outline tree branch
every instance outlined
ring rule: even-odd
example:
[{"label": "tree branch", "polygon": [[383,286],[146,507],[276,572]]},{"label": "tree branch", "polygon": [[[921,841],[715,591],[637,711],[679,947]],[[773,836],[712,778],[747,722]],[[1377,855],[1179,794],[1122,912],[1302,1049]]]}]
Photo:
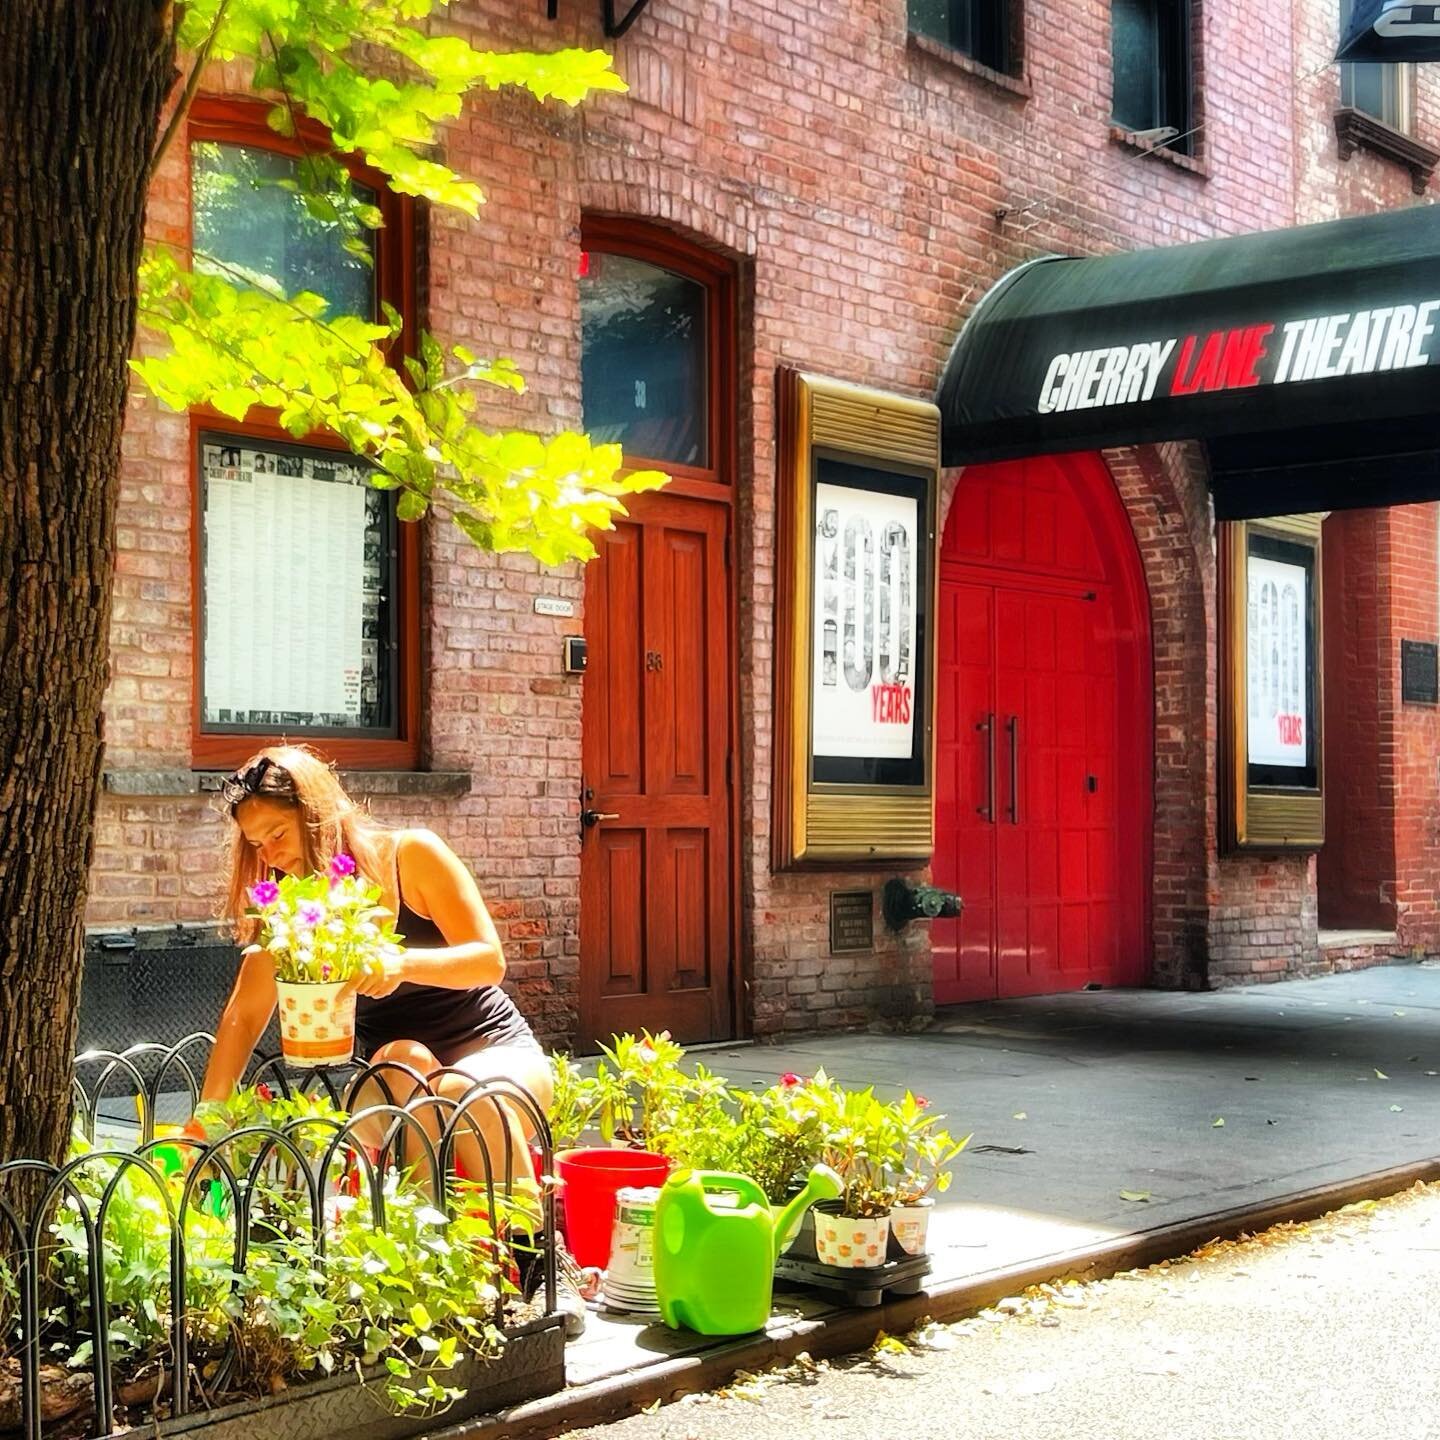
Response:
[{"label": "tree branch", "polygon": [[221,0],[213,25],[196,53],[196,59],[180,100],[165,129],[151,157],[146,174],[147,187],[152,180],[163,158],[185,120],[197,94],[202,76],[225,16],[230,0]]}]

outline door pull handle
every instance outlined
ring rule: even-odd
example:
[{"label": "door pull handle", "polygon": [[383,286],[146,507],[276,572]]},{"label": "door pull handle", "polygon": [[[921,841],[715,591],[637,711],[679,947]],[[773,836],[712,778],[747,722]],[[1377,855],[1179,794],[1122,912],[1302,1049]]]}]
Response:
[{"label": "door pull handle", "polygon": [[592,827],[604,821],[621,819],[619,813],[601,812],[588,808],[582,810],[580,817],[582,825],[587,828]]},{"label": "door pull handle", "polygon": [[1019,775],[1018,753],[1019,743],[1019,716],[1013,715],[1008,718],[1007,725],[1010,742],[1010,792],[1009,817],[1012,825],[1019,825],[1019,804],[1018,797]]},{"label": "door pull handle", "polygon": [[995,823],[996,779],[995,731],[995,717],[993,712],[989,712],[984,720],[976,723],[976,731],[985,733],[986,755],[986,804],[977,807],[977,814],[990,823]]}]

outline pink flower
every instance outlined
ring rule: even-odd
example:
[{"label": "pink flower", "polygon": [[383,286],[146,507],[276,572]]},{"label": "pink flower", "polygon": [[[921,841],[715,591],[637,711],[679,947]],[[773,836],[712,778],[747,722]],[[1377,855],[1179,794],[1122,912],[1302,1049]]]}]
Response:
[{"label": "pink flower", "polygon": [[321,967],[321,977],[323,981],[329,981],[331,974],[331,966],[327,963],[323,963]]},{"label": "pink flower", "polygon": [[323,906],[316,902],[308,901],[301,903],[298,907],[298,916],[302,923],[312,926],[317,925],[324,919],[325,911]]},{"label": "pink flower", "polygon": [[250,890],[250,897],[257,906],[264,907],[275,903],[279,896],[279,889],[275,882],[267,879],[256,883]]},{"label": "pink flower", "polygon": [[786,1072],[779,1077],[779,1084],[784,1087],[788,1088],[800,1085],[804,1083],[802,1077],[793,1072]]},{"label": "pink flower", "polygon": [[922,1109],[928,1109],[931,1103],[928,1098],[921,1096],[915,1096],[916,1104]]},{"label": "pink flower", "polygon": [[355,873],[356,865],[352,857],[342,853],[333,857],[329,866],[329,874],[332,881],[340,881]]}]

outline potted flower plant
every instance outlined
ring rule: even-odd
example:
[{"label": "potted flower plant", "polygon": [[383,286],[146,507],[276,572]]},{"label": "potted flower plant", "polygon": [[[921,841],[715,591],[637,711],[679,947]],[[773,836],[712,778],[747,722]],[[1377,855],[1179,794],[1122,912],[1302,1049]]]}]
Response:
[{"label": "potted flower plant", "polygon": [[259,940],[244,953],[264,950],[273,956],[279,1003],[282,1052],[291,1066],[307,1068],[346,1063],[353,1053],[355,1001],[347,983],[400,953],[400,939],[380,901],[381,889],[357,874],[354,859],[343,853],[333,858],[326,873],[261,881],[251,887],[248,914],[260,921]]},{"label": "potted flower plant", "polygon": [[860,1091],[843,1091],[827,1084],[823,1090],[811,1084],[818,1092],[820,1119],[825,1135],[825,1161],[840,1174],[844,1188],[839,1200],[820,1202],[815,1208],[815,1237],[817,1257],[821,1263],[847,1268],[875,1268],[886,1264],[891,1212],[895,1196],[893,1177],[903,1150],[897,1107],[878,1101],[871,1088]]},{"label": "potted flower plant", "polygon": [[892,1234],[905,1253],[914,1257],[927,1252],[928,1225],[936,1194],[945,1192],[951,1181],[950,1163],[963,1151],[971,1138],[970,1134],[957,1141],[937,1124],[940,1118],[929,1112],[929,1102],[908,1092],[896,1108],[896,1123],[899,1131],[900,1163],[890,1216]]}]

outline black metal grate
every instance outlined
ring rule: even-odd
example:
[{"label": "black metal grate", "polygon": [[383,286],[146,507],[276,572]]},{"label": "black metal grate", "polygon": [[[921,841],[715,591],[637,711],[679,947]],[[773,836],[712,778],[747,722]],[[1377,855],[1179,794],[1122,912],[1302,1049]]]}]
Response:
[{"label": "black metal grate", "polygon": [[[87,936],[76,1051],[101,1050],[120,1052],[140,1042],[155,1042],[168,1047],[197,1032],[214,1032],[239,968],[239,948],[217,938],[212,927],[188,929],[178,926],[171,930],[152,932],[99,932]],[[273,1018],[257,1048],[272,1053],[279,1052],[278,1026]]]}]

